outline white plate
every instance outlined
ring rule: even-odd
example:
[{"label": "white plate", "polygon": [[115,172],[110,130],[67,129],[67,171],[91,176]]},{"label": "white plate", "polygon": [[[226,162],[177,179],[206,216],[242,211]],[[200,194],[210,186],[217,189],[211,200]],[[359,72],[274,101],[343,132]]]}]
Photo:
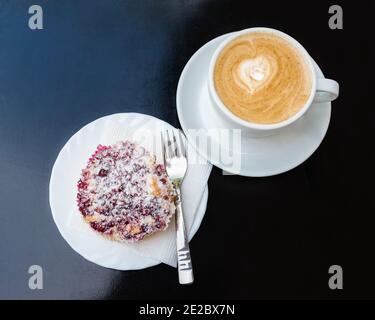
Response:
[{"label": "white plate", "polygon": [[[289,126],[276,135],[260,138],[253,138],[242,135],[241,152],[234,155],[241,160],[241,167],[237,174],[245,176],[259,177],[276,175],[292,169],[307,160],[320,145],[328,129],[331,113],[331,103],[321,103],[312,105],[306,114],[295,123]],[[228,172],[233,172],[233,167],[227,165],[220,160],[219,153],[210,154],[206,147],[198,144],[189,132],[189,129],[227,129],[228,125],[212,104],[209,98],[207,79],[210,60],[215,50],[222,40],[230,34],[227,34],[212,40],[199,49],[191,58],[183,70],[178,84],[176,101],[178,114],[181,125],[190,143],[197,149],[199,153],[213,164]],[[323,78],[323,73],[314,61],[317,74]],[[218,148],[225,148],[225,146],[216,142]],[[211,143],[216,143],[214,138]]]},{"label": "white plate", "polygon": [[[138,142],[136,137],[140,129],[153,130],[159,128],[169,129],[174,128],[166,122],[150,116],[134,113],[122,113],[108,116],[98,119],[85,126],[72,136],[60,152],[53,167],[49,189],[49,197],[53,218],[62,236],[74,250],[88,260],[104,267],[120,270],[134,270],[146,268],[159,264],[160,262],[151,258],[139,255],[127,245],[106,239],[92,230],[82,219],[76,205],[76,186],[81,170],[86,164],[90,155],[94,152],[98,144],[109,145],[121,140],[130,139]],[[206,186],[197,210],[189,235],[189,240],[195,235],[201,223],[205,213],[208,196],[208,190]],[[140,142],[147,147],[147,141]]]}]

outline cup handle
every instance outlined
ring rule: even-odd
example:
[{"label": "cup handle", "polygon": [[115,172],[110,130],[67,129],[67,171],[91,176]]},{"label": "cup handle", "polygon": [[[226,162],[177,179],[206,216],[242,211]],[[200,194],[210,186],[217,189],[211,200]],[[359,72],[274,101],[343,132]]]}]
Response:
[{"label": "cup handle", "polygon": [[338,97],[339,93],[339,85],[336,81],[329,79],[322,78],[318,78],[316,82],[316,93],[314,98],[314,102],[330,102],[334,100]]}]

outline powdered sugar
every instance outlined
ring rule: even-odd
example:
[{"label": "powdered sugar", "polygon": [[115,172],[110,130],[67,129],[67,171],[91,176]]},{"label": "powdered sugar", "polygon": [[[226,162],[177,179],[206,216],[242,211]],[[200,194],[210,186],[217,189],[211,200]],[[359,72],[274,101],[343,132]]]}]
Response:
[{"label": "powdered sugar", "polygon": [[123,141],[109,147],[100,145],[89,160],[86,168],[82,170],[81,178],[78,183],[78,189],[77,200],[79,209],[86,221],[97,231],[117,241],[131,242],[141,240],[146,236],[155,232],[165,230],[175,210],[173,187],[166,174],[164,166],[157,164],[155,158],[143,147],[128,141]]}]

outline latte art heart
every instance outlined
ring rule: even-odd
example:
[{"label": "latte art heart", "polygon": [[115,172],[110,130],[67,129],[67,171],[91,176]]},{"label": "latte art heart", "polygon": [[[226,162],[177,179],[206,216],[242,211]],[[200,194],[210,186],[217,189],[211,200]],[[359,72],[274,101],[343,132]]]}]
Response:
[{"label": "latte art heart", "polygon": [[248,89],[251,95],[259,87],[263,84],[270,78],[271,74],[271,67],[269,62],[266,57],[257,57],[259,58],[245,60],[238,65],[237,71],[234,77],[236,77],[235,81],[240,85],[241,81]]},{"label": "latte art heart", "polygon": [[250,122],[262,124],[272,124],[286,120],[296,114],[305,104],[311,95],[312,85],[312,76],[309,67],[301,53],[285,39],[275,34],[264,32],[254,32],[239,36],[227,44],[220,53],[217,59],[214,72],[214,86],[219,97],[227,108],[238,117]]}]

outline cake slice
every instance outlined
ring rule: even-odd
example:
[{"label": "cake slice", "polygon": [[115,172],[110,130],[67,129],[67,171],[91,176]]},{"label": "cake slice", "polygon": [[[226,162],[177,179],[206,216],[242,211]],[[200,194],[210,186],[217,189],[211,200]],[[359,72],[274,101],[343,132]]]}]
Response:
[{"label": "cake slice", "polygon": [[148,152],[145,148],[130,141],[122,141],[110,146],[99,145],[89,160],[87,166],[82,171],[78,184],[77,202],[79,210],[85,220],[94,230],[111,239],[122,242],[132,242],[141,240],[146,236],[166,229],[175,211],[173,186],[166,173],[164,166],[156,163],[156,158]]}]

